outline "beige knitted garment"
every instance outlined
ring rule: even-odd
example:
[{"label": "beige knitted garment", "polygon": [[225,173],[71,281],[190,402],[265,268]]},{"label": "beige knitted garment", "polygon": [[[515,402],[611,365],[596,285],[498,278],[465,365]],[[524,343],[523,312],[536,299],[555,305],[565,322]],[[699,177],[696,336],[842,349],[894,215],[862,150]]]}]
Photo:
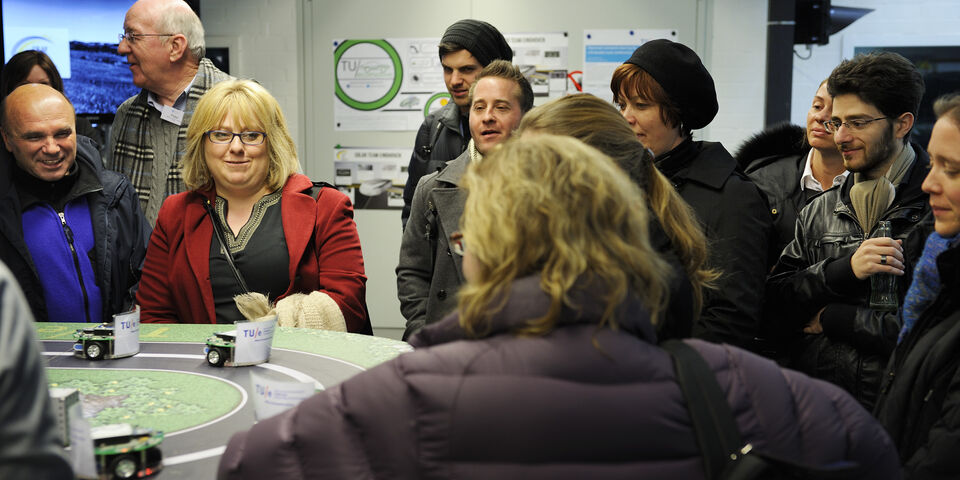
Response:
[{"label": "beige knitted garment", "polygon": [[255,292],[238,295],[234,299],[241,313],[246,318],[252,320],[261,318],[275,313],[278,318],[278,326],[319,329],[346,332],[345,318],[334,300],[323,292],[314,291],[309,294],[294,294],[279,300],[274,307],[270,308],[269,301],[264,295]]}]

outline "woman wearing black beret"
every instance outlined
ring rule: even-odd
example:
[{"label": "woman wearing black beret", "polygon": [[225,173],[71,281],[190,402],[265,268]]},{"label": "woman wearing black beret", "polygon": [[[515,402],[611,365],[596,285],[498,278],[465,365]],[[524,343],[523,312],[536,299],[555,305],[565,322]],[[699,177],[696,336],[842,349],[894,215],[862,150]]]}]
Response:
[{"label": "woman wearing black beret", "polygon": [[708,126],[719,109],[713,80],[696,53],[682,44],[666,40],[652,40],[640,46],[626,62],[615,70],[610,85],[616,102],[641,142],[654,153],[656,166],[673,184],[684,200],[690,204],[703,226],[711,249],[710,260],[713,267],[723,271],[717,289],[704,292],[703,310],[693,330],[693,336],[711,341],[729,343],[751,349],[758,349],[755,339],[759,333],[761,301],[763,293],[771,219],[763,196],[753,183],[737,168],[737,163],[720,143],[693,140],[691,131]]}]

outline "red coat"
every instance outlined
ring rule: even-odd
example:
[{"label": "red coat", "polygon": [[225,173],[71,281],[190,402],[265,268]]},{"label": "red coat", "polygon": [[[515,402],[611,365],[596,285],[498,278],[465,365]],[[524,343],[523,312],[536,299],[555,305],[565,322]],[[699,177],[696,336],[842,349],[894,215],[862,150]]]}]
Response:
[{"label": "red coat", "polygon": [[[371,334],[372,330],[366,310],[364,262],[351,204],[346,196],[333,188],[323,188],[316,202],[308,193],[313,184],[305,175],[295,174],[288,179],[282,189],[281,214],[285,240],[290,260],[288,268],[290,286],[278,299],[294,293],[307,293],[318,290],[330,296],[340,306],[349,332]],[[209,279],[209,251],[214,229],[203,205],[205,199],[213,199],[216,193],[212,191],[189,191],[168,197],[163,203],[148,247],[137,297],[141,310],[141,321],[148,323],[216,323],[212,288]]]}]

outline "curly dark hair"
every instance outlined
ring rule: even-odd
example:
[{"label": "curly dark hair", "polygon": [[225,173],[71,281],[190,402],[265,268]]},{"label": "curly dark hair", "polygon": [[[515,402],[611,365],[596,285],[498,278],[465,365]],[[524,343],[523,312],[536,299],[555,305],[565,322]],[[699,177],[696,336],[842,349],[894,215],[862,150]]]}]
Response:
[{"label": "curly dark hair", "polygon": [[907,59],[897,53],[880,51],[857,55],[853,59],[845,60],[832,71],[827,82],[828,91],[832,97],[847,94],[857,95],[861,100],[874,106],[888,117],[895,118],[907,112],[917,116],[921,99],[925,90],[923,77],[916,67]]}]

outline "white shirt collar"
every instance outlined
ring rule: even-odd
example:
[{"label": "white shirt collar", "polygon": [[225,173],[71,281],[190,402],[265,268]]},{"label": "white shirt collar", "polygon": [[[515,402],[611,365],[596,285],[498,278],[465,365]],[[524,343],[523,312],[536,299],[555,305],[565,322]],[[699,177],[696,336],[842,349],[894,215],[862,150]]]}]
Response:
[{"label": "white shirt collar", "polygon": [[[825,191],[813,175],[812,168],[812,154],[814,150],[811,148],[807,156],[803,173],[800,180],[800,185],[802,190],[809,190],[819,192]],[[842,173],[834,177],[832,183],[831,188],[843,183],[850,171],[844,170]]]},{"label": "white shirt collar", "polygon": [[[168,109],[172,109],[182,113],[185,110],[189,91],[196,79],[196,75],[180,94],[175,101],[172,107],[166,107]],[[159,100],[155,94],[151,91],[147,91],[147,103],[162,113],[165,111],[165,107]]]}]

